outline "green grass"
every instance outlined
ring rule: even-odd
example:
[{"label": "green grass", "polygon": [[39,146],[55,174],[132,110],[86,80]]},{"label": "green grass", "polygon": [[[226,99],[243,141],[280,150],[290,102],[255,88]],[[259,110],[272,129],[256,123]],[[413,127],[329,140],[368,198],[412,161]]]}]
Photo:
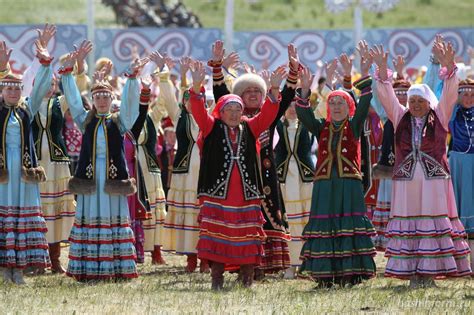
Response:
[{"label": "green grass", "polygon": [[[276,30],[299,29],[331,29],[352,28],[352,9],[337,15],[329,13],[324,6],[324,0],[258,0],[254,3],[244,0],[235,0],[235,30]],[[470,0],[401,0],[399,4],[391,11],[379,14],[364,11],[364,27],[369,28],[444,27],[474,27],[474,1]],[[86,0],[0,0],[0,20],[2,24],[42,24],[46,22],[61,24],[69,24],[86,23]],[[224,24],[225,12],[225,0],[183,0],[186,6],[196,12],[205,27],[222,28]],[[111,8],[104,6],[100,0],[95,0],[96,7],[95,18],[97,27],[116,27],[115,16]]]},{"label": "green grass", "polygon": [[470,279],[461,279],[442,281],[437,281],[438,288],[409,290],[407,286],[408,281],[401,281],[382,277],[385,260],[380,253],[376,259],[378,267],[378,277],[352,288],[313,290],[314,283],[307,280],[283,280],[278,276],[268,276],[265,281],[254,285],[251,289],[236,287],[234,283],[236,276],[225,273],[225,291],[216,293],[210,290],[210,275],[197,273],[189,274],[184,273],[185,257],[170,255],[164,255],[170,265],[157,267],[151,265],[149,256],[140,270],[141,274],[138,279],[122,283],[100,283],[93,286],[76,282],[65,276],[47,275],[26,278],[28,286],[0,285],[0,314],[15,313],[27,314],[34,313],[68,314],[79,313],[124,314],[151,313],[165,313],[260,314],[370,313],[408,313],[427,314],[431,313],[472,314],[474,307],[474,281]]}]

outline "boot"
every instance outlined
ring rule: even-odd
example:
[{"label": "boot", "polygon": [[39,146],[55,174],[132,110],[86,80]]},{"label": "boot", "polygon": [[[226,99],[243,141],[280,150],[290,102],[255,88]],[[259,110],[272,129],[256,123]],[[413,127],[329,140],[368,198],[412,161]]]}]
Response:
[{"label": "boot", "polygon": [[13,282],[12,275],[12,269],[10,268],[0,268],[0,270],[3,280],[5,283],[9,283]]},{"label": "boot", "polygon": [[225,265],[222,263],[214,262],[213,261],[211,265],[211,269],[212,287],[211,285],[212,290],[217,291],[221,290],[223,289],[224,279],[223,272],[224,274]]},{"label": "boot", "polygon": [[161,246],[154,246],[154,249],[152,253],[152,264],[157,265],[166,265],[166,261],[164,259],[161,254]]},{"label": "boot", "polygon": [[265,270],[261,269],[255,269],[253,273],[254,275],[254,280],[257,281],[263,281],[265,278]]},{"label": "boot", "polygon": [[63,274],[66,272],[65,271],[61,265],[59,258],[60,258],[61,249],[60,245],[62,244],[59,242],[57,243],[49,244],[49,253],[51,261],[51,269],[52,273],[57,274],[55,273]]},{"label": "boot", "polygon": [[421,287],[426,288],[436,288],[437,286],[434,281],[433,277],[427,276],[423,276],[425,277],[421,277]]},{"label": "boot", "polygon": [[469,242],[468,243],[471,250],[470,257],[471,275],[471,277],[474,277],[474,240],[469,240]]},{"label": "boot", "polygon": [[200,262],[200,273],[209,273],[210,271],[209,263],[208,260],[204,259],[201,259]]},{"label": "boot", "polygon": [[416,276],[411,277],[410,280],[409,288],[412,289],[416,289],[420,288],[421,284],[421,281],[419,277],[415,275]]},{"label": "boot", "polygon": [[22,285],[26,284],[23,277],[23,271],[22,269],[14,268],[12,270],[12,279],[14,283],[18,285]]},{"label": "boot", "polygon": [[186,272],[190,273],[194,272],[197,267],[197,254],[187,254],[187,261]]},{"label": "boot", "polygon": [[245,264],[247,265],[241,265],[240,268],[242,275],[242,282],[243,286],[248,288],[252,286],[254,277],[254,265],[250,264]]}]

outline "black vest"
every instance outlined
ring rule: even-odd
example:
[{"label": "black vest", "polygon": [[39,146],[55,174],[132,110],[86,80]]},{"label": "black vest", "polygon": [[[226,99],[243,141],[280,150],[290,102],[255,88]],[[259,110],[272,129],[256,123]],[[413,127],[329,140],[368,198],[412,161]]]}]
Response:
[{"label": "black vest", "polygon": [[290,147],[290,141],[286,124],[280,121],[276,128],[280,137],[280,138],[275,148],[275,159],[277,167],[278,178],[281,183],[285,183],[288,171],[289,164],[292,154],[295,158],[297,164],[300,177],[303,182],[312,182],[314,178],[314,170],[315,166],[311,156],[312,137],[307,129],[299,122],[296,132],[295,140],[293,148]]},{"label": "black vest", "polygon": [[129,178],[125,160],[123,138],[120,132],[119,125],[118,116],[114,114],[103,116],[97,115],[94,109],[89,112],[85,122],[84,132],[79,160],[74,177],[69,181],[69,190],[74,193],[79,194],[91,194],[96,192],[96,169],[95,165],[96,159],[96,146],[97,132],[100,125],[103,127],[106,141],[106,181],[104,189],[106,193],[113,195],[129,195],[136,192],[135,180]]},{"label": "black vest", "polygon": [[228,131],[228,127],[221,120],[216,119],[212,130],[208,136],[204,139],[200,168],[198,186],[198,196],[206,196],[218,199],[227,199],[231,172],[235,163],[240,174],[245,200],[251,200],[263,198],[259,171],[257,162],[256,141],[246,122],[242,122],[239,126],[240,129],[237,140],[237,151],[234,153]]},{"label": "black vest", "polygon": [[188,173],[192,150],[195,142],[192,136],[191,129],[191,117],[189,113],[183,105],[179,105],[181,106],[181,112],[180,117],[177,123],[176,130],[176,137],[178,145],[173,164],[173,173],[179,174],[182,173]]},{"label": "black vest", "polygon": [[58,96],[49,99],[47,107],[46,126],[42,126],[40,112],[37,113],[32,123],[32,131],[37,155],[39,160],[41,160],[41,150],[43,135],[46,131],[50,155],[50,162],[69,162],[69,158],[66,152],[67,152],[63,136],[62,135],[62,130],[64,123],[64,119]]},{"label": "black vest", "polygon": [[394,128],[393,123],[389,120],[387,120],[384,125],[382,145],[381,154],[378,163],[373,167],[372,171],[374,178],[378,179],[387,178],[392,178],[393,168],[395,163],[394,138]]},{"label": "black vest", "polygon": [[31,130],[30,116],[29,112],[25,109],[27,105],[23,103],[18,106],[12,107],[6,106],[2,100],[0,104],[0,126],[2,134],[0,138],[0,183],[7,183],[9,179],[7,164],[6,138],[8,122],[11,114],[15,115],[15,116],[19,122],[21,133],[20,145],[21,149],[22,168],[21,173],[22,179],[26,182],[30,182],[35,183],[45,181],[46,179],[44,170],[38,166],[37,156],[33,144],[33,140]]},{"label": "black vest", "polygon": [[156,154],[157,132],[155,127],[153,121],[150,116],[147,115],[146,121],[143,129],[144,135],[144,143],[139,146],[143,151],[145,155],[148,171],[152,173],[160,173],[160,169],[157,156]]}]

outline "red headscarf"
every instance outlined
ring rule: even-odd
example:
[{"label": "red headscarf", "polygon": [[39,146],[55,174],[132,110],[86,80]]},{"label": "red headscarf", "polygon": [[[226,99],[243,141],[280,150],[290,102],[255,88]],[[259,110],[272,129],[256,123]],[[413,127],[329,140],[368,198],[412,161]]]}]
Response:
[{"label": "red headscarf", "polygon": [[214,118],[219,119],[221,119],[221,112],[225,106],[231,103],[236,103],[240,105],[242,109],[244,107],[243,102],[240,96],[233,94],[228,94],[219,98],[219,99],[211,114]]},{"label": "red headscarf", "polygon": [[349,108],[349,117],[353,117],[355,113],[355,102],[354,100],[348,92],[341,90],[337,90],[329,93],[327,100],[326,107],[327,105],[327,121],[331,121],[331,117],[329,103],[331,99],[332,98],[337,96],[342,97],[345,101]]}]

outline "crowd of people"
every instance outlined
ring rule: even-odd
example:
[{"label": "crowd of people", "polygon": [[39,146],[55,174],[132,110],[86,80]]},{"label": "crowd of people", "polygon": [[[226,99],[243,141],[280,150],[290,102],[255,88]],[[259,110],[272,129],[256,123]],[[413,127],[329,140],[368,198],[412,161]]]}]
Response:
[{"label": "crowd of people", "polygon": [[[428,68],[418,76],[406,76],[404,59],[399,55],[393,62],[394,73],[388,66],[388,53],[381,44],[371,47],[363,40],[356,46],[357,57],[344,54],[326,64],[318,79],[299,59],[296,46],[288,44],[288,63],[270,71],[240,62],[237,52],[226,53],[222,40],[214,43],[208,63],[185,56],[178,63],[157,51],[140,57],[137,50],[125,73],[115,74],[113,62],[105,56],[96,61],[93,78],[88,78],[86,60],[94,46],[86,40],[59,59],[60,69],[54,74],[48,43],[56,34],[55,25],[45,25],[35,42],[36,58],[24,74],[12,73],[9,63],[12,52],[4,41],[0,43],[0,264],[3,281],[24,284],[24,274],[61,273],[83,282],[137,278],[137,264],[143,263],[150,252],[153,264],[165,264],[162,250],[187,256],[186,272],[210,272],[213,290],[223,289],[225,271],[238,273],[237,281],[247,288],[270,273],[282,273],[284,278],[310,277],[322,288],[357,284],[376,276],[375,254],[380,250],[388,258],[384,276],[410,280],[411,288],[435,286],[434,279],[471,276],[474,263],[470,248],[474,248],[474,71],[458,63],[452,44],[437,35]],[[62,244],[69,244],[68,265],[65,270],[60,262]]]}]

